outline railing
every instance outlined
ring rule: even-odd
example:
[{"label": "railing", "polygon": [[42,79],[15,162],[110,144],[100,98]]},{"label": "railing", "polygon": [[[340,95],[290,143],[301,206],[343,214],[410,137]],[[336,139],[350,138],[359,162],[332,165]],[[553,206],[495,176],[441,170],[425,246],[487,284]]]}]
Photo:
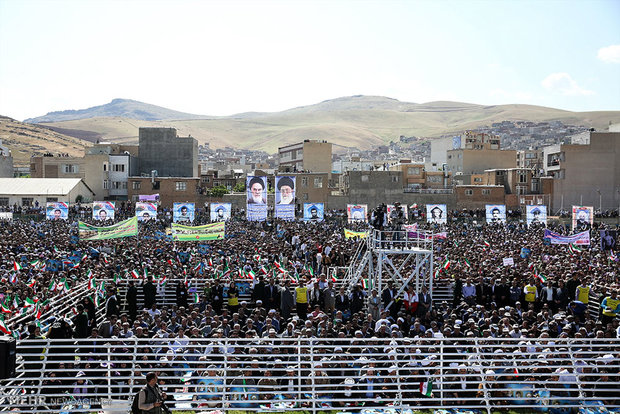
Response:
[{"label": "railing", "polygon": [[369,247],[378,250],[425,250],[432,251],[433,247],[433,241],[438,235],[430,231],[425,231],[414,229],[409,230],[404,225],[402,230],[398,230],[384,231],[374,230],[369,233]]},{"label": "railing", "polygon": [[[69,293],[58,295],[50,299],[48,303],[49,307],[47,311],[43,312],[41,316],[38,320],[41,326],[41,331],[44,332],[54,321],[51,317],[60,317],[69,314],[73,315],[71,309],[83,300],[83,298],[94,292],[88,290],[86,281],[80,285],[73,287]],[[32,308],[22,315],[17,315],[7,319],[6,322],[7,326],[12,329],[31,321],[35,320],[34,309],[34,305]]]},{"label": "railing", "polygon": [[427,194],[452,194],[453,192],[453,188],[404,188],[403,191],[404,193]]},{"label": "railing", "polygon": [[618,407],[619,363],[620,339],[516,338],[464,338],[368,339],[282,338],[272,337],[241,339],[225,338],[162,338],[157,336],[150,338],[22,341],[18,343],[18,366],[16,379],[0,381],[0,407],[26,413],[47,413],[107,410],[126,413],[133,395],[144,385],[144,375],[150,370],[158,373],[162,388],[169,396],[167,404],[170,409],[187,410],[191,409],[318,411],[325,409],[349,410],[399,408],[423,409],[454,406],[487,410],[506,408],[521,408],[526,412],[558,406],[563,408],[604,405],[609,409]]}]

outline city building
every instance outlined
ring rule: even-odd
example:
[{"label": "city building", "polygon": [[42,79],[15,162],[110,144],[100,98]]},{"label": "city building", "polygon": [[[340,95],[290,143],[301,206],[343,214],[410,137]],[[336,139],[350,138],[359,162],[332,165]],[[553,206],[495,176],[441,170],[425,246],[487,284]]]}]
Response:
[{"label": "city building", "polygon": [[95,194],[97,200],[127,200],[127,180],[129,176],[137,174],[137,165],[138,147],[134,145],[125,145],[106,143],[100,143],[87,148],[83,157],[74,157],[54,156],[50,154],[32,157],[30,161],[30,175],[34,178],[81,178]]},{"label": "city building", "polygon": [[188,202],[197,203],[198,208],[202,203],[199,190],[200,182],[200,178],[196,177],[151,177],[133,176],[129,177],[128,194],[129,200],[134,202],[139,201],[139,195],[148,195],[159,194],[160,205],[165,208],[171,208],[174,202]]},{"label": "city building", "polygon": [[504,169],[516,167],[516,150],[501,150],[501,140],[499,136],[490,134],[467,131],[464,137],[460,148],[447,151],[447,171],[451,173],[453,181],[458,185],[468,185],[472,184],[472,175],[481,174],[486,170],[491,169]]},{"label": "city building", "polygon": [[332,144],[326,141],[312,140],[305,140],[302,142],[278,148],[279,172],[332,172]]},{"label": "city building", "polygon": [[486,204],[505,204],[505,188],[501,185],[494,186],[492,185],[458,185],[455,187],[456,203],[459,209],[484,209]]},{"label": "city building", "polygon": [[541,173],[543,168],[543,149],[531,149],[521,150],[517,151],[517,163],[516,168],[523,168],[534,169],[537,173]]},{"label": "city building", "polygon": [[139,175],[151,175],[154,170],[159,177],[199,177],[198,162],[198,143],[196,139],[190,136],[186,137],[179,137],[175,128],[164,128],[142,127],[139,131]]},{"label": "city building", "polygon": [[589,145],[561,144],[555,145],[544,148],[543,167],[545,175],[553,178],[553,200],[552,204],[554,213],[561,209],[568,210],[574,205],[583,205],[592,206],[596,209],[609,210],[618,208],[620,204],[620,132],[590,132]]},{"label": "city building", "polygon": [[47,202],[64,202],[68,203],[83,202],[92,202],[95,194],[81,178],[0,178],[0,207],[17,206],[25,207],[38,206],[45,206]]}]

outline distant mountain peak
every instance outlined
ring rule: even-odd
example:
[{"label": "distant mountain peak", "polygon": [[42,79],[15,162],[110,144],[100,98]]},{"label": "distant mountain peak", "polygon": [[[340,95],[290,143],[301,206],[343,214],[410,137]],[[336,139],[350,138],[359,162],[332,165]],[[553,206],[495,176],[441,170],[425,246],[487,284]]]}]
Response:
[{"label": "distant mountain peak", "polygon": [[204,116],[186,113],[130,99],[116,98],[106,104],[83,109],[58,111],[50,112],[43,116],[27,119],[23,122],[30,123],[48,123],[92,118],[99,117],[118,117],[148,121],[174,120],[197,119],[209,118]]}]

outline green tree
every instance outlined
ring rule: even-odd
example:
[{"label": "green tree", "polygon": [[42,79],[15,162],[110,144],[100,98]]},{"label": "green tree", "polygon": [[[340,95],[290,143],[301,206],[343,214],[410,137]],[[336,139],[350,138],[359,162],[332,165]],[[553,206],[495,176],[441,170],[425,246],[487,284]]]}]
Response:
[{"label": "green tree", "polygon": [[210,191],[210,195],[213,197],[221,197],[224,195],[229,193],[229,190],[224,186],[220,186],[222,185],[215,187],[213,187]]},{"label": "green tree", "polygon": [[240,182],[236,184],[233,189],[233,192],[245,192],[246,190],[245,183],[241,182]]}]

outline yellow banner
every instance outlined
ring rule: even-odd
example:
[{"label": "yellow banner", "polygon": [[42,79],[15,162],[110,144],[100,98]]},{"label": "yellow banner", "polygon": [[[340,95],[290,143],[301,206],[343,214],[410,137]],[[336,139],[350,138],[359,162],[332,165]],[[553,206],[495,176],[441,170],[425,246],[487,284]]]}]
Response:
[{"label": "yellow banner", "polygon": [[367,232],[363,231],[353,231],[345,228],[344,230],[344,234],[346,239],[358,237],[361,238],[366,238],[367,236]]}]

